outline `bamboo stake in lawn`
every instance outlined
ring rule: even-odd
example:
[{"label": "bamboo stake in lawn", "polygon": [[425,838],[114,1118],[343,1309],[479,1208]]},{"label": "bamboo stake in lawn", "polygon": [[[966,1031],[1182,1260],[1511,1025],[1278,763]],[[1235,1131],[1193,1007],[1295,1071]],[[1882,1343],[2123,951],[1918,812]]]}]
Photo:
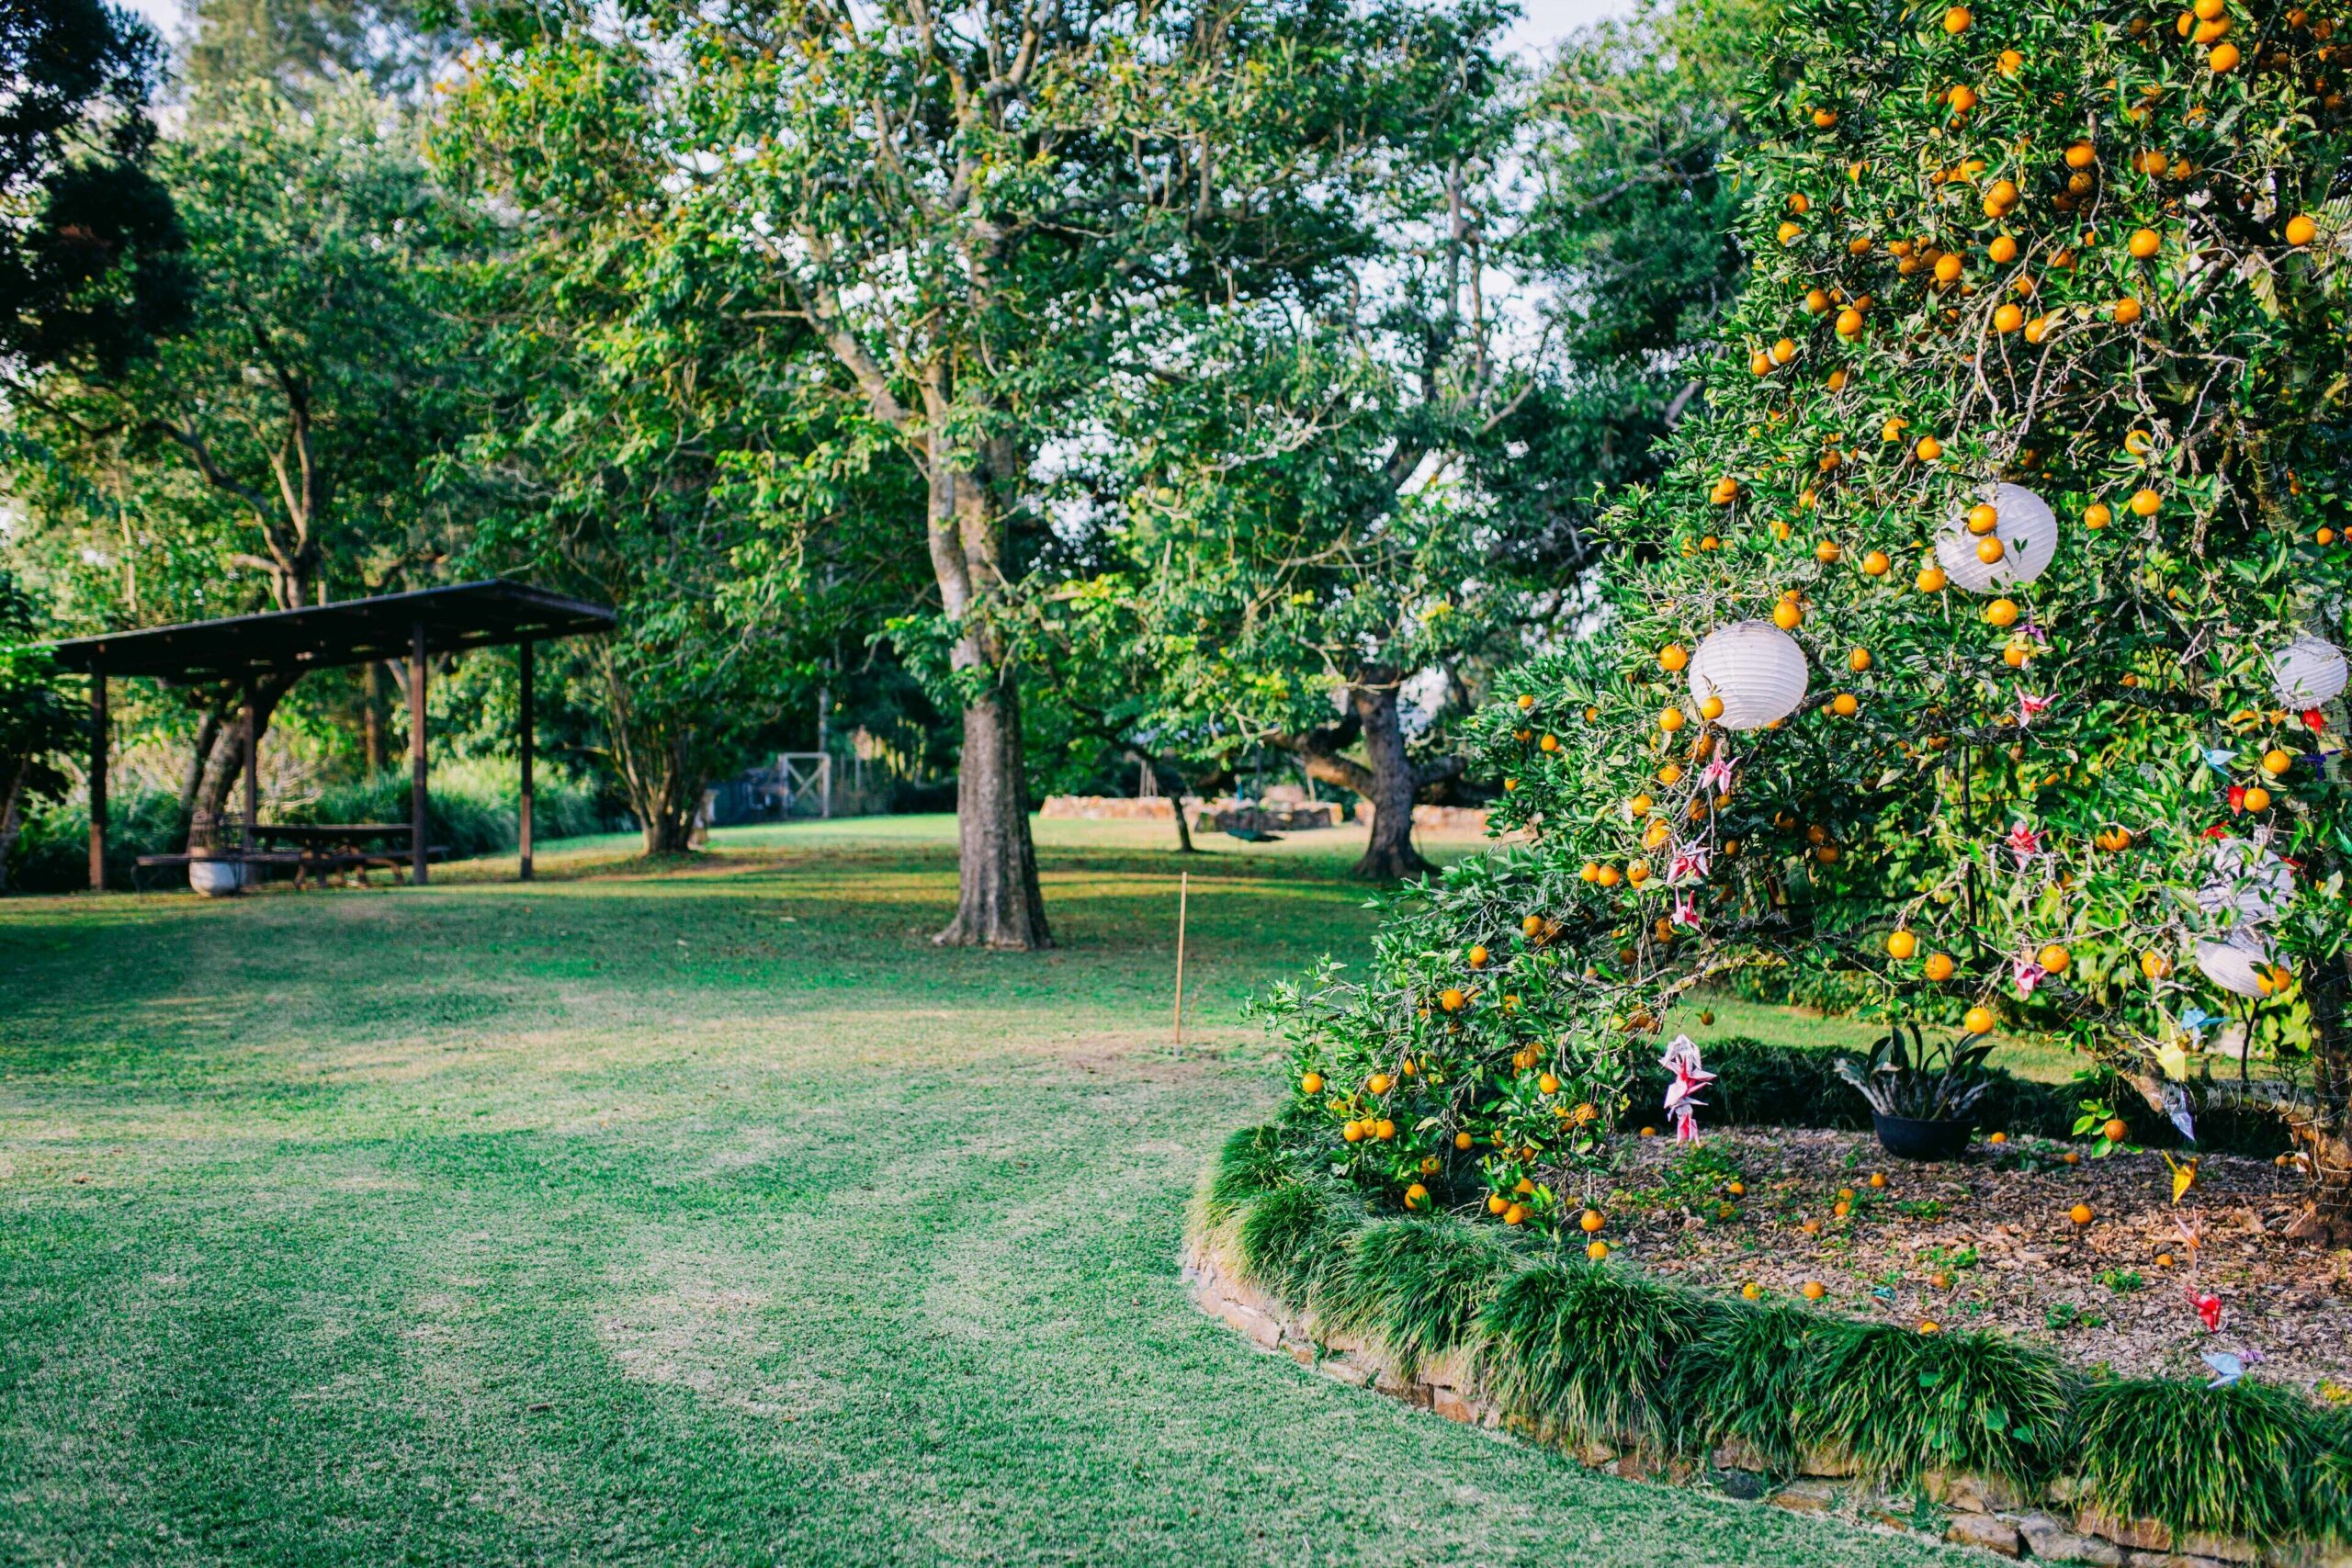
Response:
[{"label": "bamboo stake in lawn", "polygon": [[1182,1033],[1183,1001],[1183,976],[1189,881],[1189,871],[1180,873],[1180,902],[1176,955],[1176,973],[1174,1015],[1174,1043],[1181,1047]]}]

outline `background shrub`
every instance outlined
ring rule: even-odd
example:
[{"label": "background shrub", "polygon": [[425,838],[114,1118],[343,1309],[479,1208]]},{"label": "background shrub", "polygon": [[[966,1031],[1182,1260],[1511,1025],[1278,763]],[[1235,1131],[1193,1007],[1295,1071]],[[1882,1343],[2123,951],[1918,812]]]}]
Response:
[{"label": "background shrub", "polygon": [[[12,890],[28,893],[59,893],[87,888],[89,814],[85,801],[68,800],[40,804],[27,813],[22,830],[10,856],[8,885]],[[109,794],[107,877],[109,887],[130,887],[138,856],[170,852],[176,827],[177,798],[167,792],[129,787]]]},{"label": "background shrub", "polygon": [[[1839,1052],[1828,1047],[1772,1045],[1735,1036],[1706,1047],[1706,1065],[1719,1075],[1708,1094],[1714,1124],[1806,1126],[1866,1131],[1872,1127],[1869,1108],[1857,1091],[1834,1073]],[[2149,1109],[2134,1089],[2104,1071],[2091,1071],[2064,1084],[2041,1083],[1994,1068],[1991,1084],[1973,1113],[1978,1126],[2018,1135],[2068,1138],[2085,1099],[2098,1099],[2112,1107],[2131,1129],[2131,1141],[2151,1146],[2177,1146],[2182,1141],[2168,1119]],[[2199,1147],[2267,1158],[2289,1149],[2284,1127],[2268,1115],[2218,1108],[2198,1117]],[[1639,1096],[1624,1124],[1657,1119],[1645,1097]]]},{"label": "background shrub", "polygon": [[[433,768],[428,811],[432,842],[448,846],[454,859],[510,852],[518,843],[517,788],[512,764],[486,760],[452,760]],[[29,812],[9,863],[9,886],[20,891],[49,894],[86,888],[89,817],[85,800],[51,803]],[[177,798],[168,792],[127,784],[109,796],[107,870],[110,887],[154,886],[185,886],[178,873],[136,873],[139,856],[173,852],[177,827]],[[266,813],[270,820],[304,823],[407,822],[410,809],[410,776],[404,769],[386,769],[368,778],[326,788],[316,797]],[[567,775],[542,768],[535,781],[535,837],[538,842],[611,830],[617,826],[600,811],[594,789]]]},{"label": "background shrub", "polygon": [[[517,783],[512,762],[490,760],[455,760],[433,768],[428,798],[428,821],[432,843],[447,846],[452,859],[466,859],[512,851],[520,840]],[[312,823],[407,822],[411,807],[411,777],[405,768],[387,768],[365,778],[324,788],[314,801],[287,808],[284,820]],[[610,830],[616,826],[599,814],[594,791],[576,780],[541,769],[535,778],[535,840],[543,841]]]}]

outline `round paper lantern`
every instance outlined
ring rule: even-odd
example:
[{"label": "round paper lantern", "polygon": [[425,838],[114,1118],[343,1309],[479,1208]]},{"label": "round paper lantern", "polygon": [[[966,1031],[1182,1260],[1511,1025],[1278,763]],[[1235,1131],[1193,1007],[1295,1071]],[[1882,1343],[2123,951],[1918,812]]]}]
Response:
[{"label": "round paper lantern", "polygon": [[2226,838],[2215,842],[2210,856],[2210,877],[2199,891],[2199,904],[2207,913],[2234,912],[2242,925],[2256,925],[2277,919],[2293,896],[2293,867],[2262,844],[2241,838]]},{"label": "round paper lantern", "polygon": [[1693,701],[1702,705],[1710,695],[1722,700],[1723,711],[1715,721],[1729,730],[1754,730],[1791,716],[1804,701],[1808,678],[1805,656],[1797,642],[1768,620],[1747,620],[1721,626],[1702,639],[1688,665],[1688,684]]},{"label": "round paper lantern", "polygon": [[2267,977],[2271,964],[2267,953],[2256,947],[2237,942],[2199,941],[2195,946],[2195,961],[2201,973],[2214,984],[2232,994],[2257,998],[2270,994]]},{"label": "round paper lantern", "polygon": [[2021,486],[1996,481],[1978,488],[1976,498],[1994,506],[1998,519],[1990,536],[2000,540],[2004,553],[2000,560],[1988,564],[1978,557],[1979,536],[1968,532],[1965,507],[1949,518],[1935,538],[1938,559],[1951,582],[1970,592],[1984,594],[2034,582],[2052,560],[2058,538],[2057,520],[2041,496]]},{"label": "round paper lantern", "polygon": [[2342,693],[2352,676],[2344,652],[2318,637],[2302,633],[2272,657],[2271,669],[2276,692],[2284,707],[2300,710],[2321,707]]}]

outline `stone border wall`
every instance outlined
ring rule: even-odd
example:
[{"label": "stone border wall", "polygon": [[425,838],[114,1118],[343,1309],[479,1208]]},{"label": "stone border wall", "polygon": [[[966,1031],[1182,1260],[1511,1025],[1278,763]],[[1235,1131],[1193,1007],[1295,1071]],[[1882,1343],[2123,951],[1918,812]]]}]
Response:
[{"label": "stone border wall", "polygon": [[1168,796],[1141,797],[1108,796],[1048,795],[1038,808],[1040,818],[1093,820],[1145,820],[1173,822],[1175,803]]},{"label": "stone border wall", "polygon": [[[2072,1503],[2063,1479],[2040,1497],[2024,1496],[2013,1483],[1985,1477],[1937,1473],[1926,1477],[1917,1495],[1886,1494],[1834,1456],[1808,1455],[1793,1478],[1780,1478],[1743,1445],[1723,1445],[1702,1464],[1686,1458],[1663,1459],[1631,1447],[1589,1442],[1566,1450],[1588,1467],[1629,1479],[1700,1486],[1803,1513],[1829,1514],[1908,1534],[1925,1535],[2011,1557],[2126,1568],[2351,1568],[2352,1552],[2296,1547],[2264,1551],[2240,1541],[2201,1537],[2178,1538],[2156,1521],[2120,1520]],[[1541,1438],[1481,1393],[1458,1352],[1430,1359],[1406,1375],[1374,1340],[1323,1330],[1309,1317],[1246,1281],[1223,1239],[1196,1223],[1188,1234],[1182,1271],[1197,1304],[1260,1346],[1352,1386],[1366,1387],[1453,1421]]]}]

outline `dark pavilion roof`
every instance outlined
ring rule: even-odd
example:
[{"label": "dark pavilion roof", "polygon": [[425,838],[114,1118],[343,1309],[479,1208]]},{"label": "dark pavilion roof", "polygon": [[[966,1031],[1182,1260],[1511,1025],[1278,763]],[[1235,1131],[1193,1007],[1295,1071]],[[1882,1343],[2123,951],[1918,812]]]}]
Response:
[{"label": "dark pavilion roof", "polygon": [[114,676],[145,676],[186,683],[218,681],[240,682],[272,674],[404,659],[411,653],[413,628],[423,626],[428,653],[564,637],[608,630],[616,618],[613,609],[502,579],[496,579],[313,606],[79,638],[51,645],[61,669]]}]

